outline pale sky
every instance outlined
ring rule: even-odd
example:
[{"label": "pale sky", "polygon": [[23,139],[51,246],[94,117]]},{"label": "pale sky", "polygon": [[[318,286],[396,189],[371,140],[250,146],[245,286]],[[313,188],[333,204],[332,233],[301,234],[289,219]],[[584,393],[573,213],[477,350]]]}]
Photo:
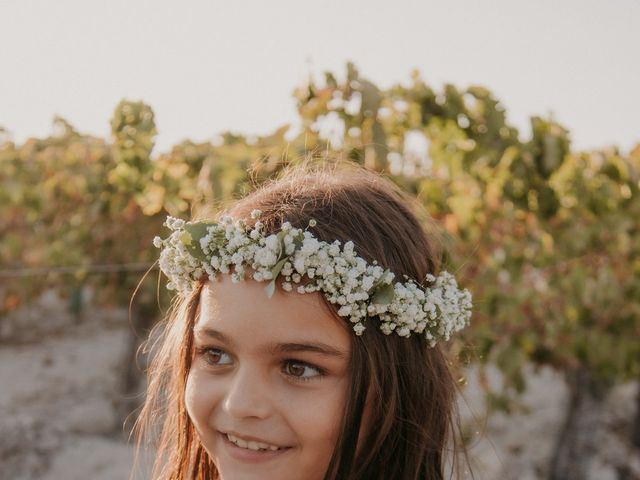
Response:
[{"label": "pale sky", "polygon": [[383,87],[407,80],[412,69],[418,68],[427,82],[438,89],[446,81],[462,87],[480,83],[492,90],[506,106],[509,120],[528,136],[528,116],[552,114],[571,131],[574,148],[584,149],[618,145],[625,151],[640,140],[640,0],[444,0],[335,0],[181,0],[0,0],[0,124],[11,132],[15,141],[51,133],[51,119],[58,113],[83,132],[108,136],[111,113],[120,99],[144,100],[154,108],[159,132],[157,150],[163,151],[182,139],[207,140],[226,130],[249,134],[265,134],[297,118],[291,92],[311,73],[318,76],[327,69],[342,74],[349,59],[355,62],[362,75]]}]

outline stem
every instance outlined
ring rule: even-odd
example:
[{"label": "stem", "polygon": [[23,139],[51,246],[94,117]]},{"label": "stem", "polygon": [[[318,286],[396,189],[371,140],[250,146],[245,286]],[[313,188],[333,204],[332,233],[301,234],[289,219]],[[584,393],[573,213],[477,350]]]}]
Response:
[{"label": "stem", "polygon": [[631,439],[633,447],[640,449],[640,383],[638,387],[636,399],[636,409]]},{"label": "stem", "polygon": [[555,452],[551,462],[548,480],[582,480],[588,477],[588,461],[596,452],[598,447],[594,435],[602,421],[602,403],[609,389],[607,383],[595,377],[589,369],[582,367],[568,373],[567,378],[570,390],[570,398],[564,424],[558,436]]}]

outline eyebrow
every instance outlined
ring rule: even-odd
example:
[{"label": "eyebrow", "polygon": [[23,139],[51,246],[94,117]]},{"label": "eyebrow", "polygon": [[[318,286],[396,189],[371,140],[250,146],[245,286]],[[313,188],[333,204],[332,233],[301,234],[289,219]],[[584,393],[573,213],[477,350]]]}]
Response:
[{"label": "eyebrow", "polygon": [[274,353],[292,353],[309,352],[322,354],[328,356],[332,356],[342,358],[346,357],[345,352],[329,345],[318,342],[303,342],[299,343],[279,343],[271,345],[267,348],[268,351]]},{"label": "eyebrow", "polygon": [[[264,350],[272,354],[279,353],[294,353],[307,352],[318,353],[324,355],[342,358],[346,357],[346,353],[341,350],[327,344],[320,342],[306,342],[302,341],[300,342],[272,343],[267,345]],[[231,346],[235,345],[231,338],[219,331],[212,328],[204,327],[194,329],[195,333],[216,339]]]},{"label": "eyebrow", "polygon": [[197,335],[202,335],[210,337],[232,346],[234,345],[234,342],[227,336],[221,332],[217,330],[211,328],[205,327],[198,328],[194,328],[194,333]]}]

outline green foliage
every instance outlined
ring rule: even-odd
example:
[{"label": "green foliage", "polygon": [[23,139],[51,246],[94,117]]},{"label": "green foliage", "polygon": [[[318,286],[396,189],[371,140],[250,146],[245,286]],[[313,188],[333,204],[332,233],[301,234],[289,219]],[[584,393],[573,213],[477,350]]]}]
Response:
[{"label": "green foliage", "polygon": [[[551,119],[532,117],[532,137],[522,142],[516,129],[508,123],[504,108],[486,88],[472,86],[462,91],[448,84],[438,93],[415,72],[411,86],[398,85],[379,93],[378,112],[373,116],[385,129],[386,158],[366,165],[377,168],[379,164],[404,188],[415,195],[448,231],[449,263],[472,289],[477,307],[473,326],[467,334],[468,350],[464,355],[494,361],[506,375],[507,387],[519,391],[523,388],[522,366],[527,362],[550,365],[567,371],[583,366],[602,376],[617,380],[636,378],[640,373],[640,306],[638,266],[640,239],[638,232],[638,170],[640,166],[640,147],[626,159],[614,151],[584,153],[571,152],[568,131]],[[330,73],[324,86],[308,85],[298,107],[311,131],[316,120],[335,110],[346,124],[342,148],[351,158],[363,159],[371,138],[349,136],[350,128],[365,128],[365,119],[345,108],[364,83],[350,65],[344,85]],[[407,136],[417,133],[427,138],[428,154],[421,158],[407,149]]]},{"label": "green foliage", "polygon": [[[74,309],[79,309],[78,287],[82,284],[93,283],[100,286],[98,293],[119,302],[127,301],[138,280],[135,276],[111,273],[88,278],[86,270],[92,264],[111,264],[152,263],[154,255],[147,245],[147,238],[162,225],[161,218],[146,218],[134,198],[152,169],[149,154],[155,129],[150,108],[138,103],[132,105],[133,119],[124,119],[119,124],[129,128],[126,139],[121,134],[114,118],[114,138],[120,138],[111,145],[101,139],[79,134],[68,122],[60,118],[54,120],[54,135],[44,139],[30,139],[20,146],[7,142],[0,146],[0,217],[0,263],[6,268],[61,266],[79,266],[73,276],[51,272],[46,276],[29,276],[20,281],[4,282],[0,294],[0,310],[17,307],[16,298],[28,298],[46,285],[58,284],[68,293]],[[116,114],[128,111],[128,102],[121,102]],[[120,176],[126,171],[136,173],[131,177]]]},{"label": "green foliage", "polygon": [[116,108],[111,123],[112,130],[114,167],[109,172],[108,177],[109,183],[115,186],[118,190],[132,192],[142,190],[147,181],[152,168],[150,156],[153,146],[153,139],[157,133],[154,120],[154,114],[150,107],[142,102],[130,102],[122,100]]},{"label": "green foliage", "polygon": [[[527,362],[550,365],[567,372],[582,366],[613,381],[639,377],[640,371],[640,237],[638,230],[640,147],[625,157],[615,150],[571,152],[568,131],[550,118],[532,117],[532,137],[524,140],[509,122],[504,108],[488,89],[476,85],[462,90],[450,84],[436,90],[414,72],[411,83],[381,90],[349,64],[343,80],[328,72],[322,85],[310,81],[293,92],[303,130],[292,139],[285,125],[270,135],[253,139],[226,133],[219,144],[184,142],[151,159],[155,127],[152,109],[141,102],[120,102],[113,116],[111,142],[80,134],[61,118],[56,120],[56,136],[29,140],[20,146],[5,141],[0,148],[0,262],[7,267],[152,262],[158,253],[150,245],[166,214],[187,217],[202,207],[215,208],[245,193],[283,167],[308,155],[331,150],[387,175],[418,199],[444,228],[448,266],[474,294],[476,312],[460,353],[466,357],[494,361],[506,375],[507,388],[523,389],[522,366]],[[15,308],[17,295],[23,299],[44,283],[32,280],[0,290],[0,308]],[[100,285],[123,299],[131,294],[137,276],[112,275],[100,279]],[[418,137],[427,146],[416,151],[410,141]],[[327,122],[338,126],[330,136],[325,131]],[[89,277],[81,274],[73,282],[87,282]]]}]

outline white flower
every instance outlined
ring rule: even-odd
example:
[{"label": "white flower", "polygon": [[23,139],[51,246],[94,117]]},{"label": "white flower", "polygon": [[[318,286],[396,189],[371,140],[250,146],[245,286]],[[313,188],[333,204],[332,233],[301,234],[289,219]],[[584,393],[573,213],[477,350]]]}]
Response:
[{"label": "white flower", "polygon": [[313,238],[305,238],[301,247],[301,251],[304,255],[309,256],[316,253],[319,249],[321,245],[317,239]]},{"label": "white flower", "polygon": [[184,220],[169,216],[168,216],[164,224],[166,226],[170,229],[173,230],[178,230],[183,228],[185,224]]},{"label": "white flower", "polygon": [[267,248],[263,248],[256,251],[255,255],[255,259],[257,263],[261,266],[266,267],[270,267],[274,265],[277,261],[277,257],[276,253],[271,250]]},{"label": "white flower", "polygon": [[303,257],[298,257],[294,259],[293,268],[300,274],[304,273],[306,269],[306,265],[305,258]]},{"label": "white flower", "polygon": [[289,276],[293,273],[293,269],[291,263],[289,262],[285,262],[282,270],[281,271],[281,275],[285,276],[285,277]]},{"label": "white flower", "polygon": [[410,329],[406,326],[404,326],[396,331],[397,334],[402,337],[406,337],[410,336]]},{"label": "white flower", "polygon": [[360,336],[364,332],[365,328],[363,324],[361,323],[357,323],[357,324],[353,326],[353,330],[355,331],[356,335]]},{"label": "white flower", "polygon": [[[284,222],[281,227],[284,251],[277,233],[266,236],[261,232],[263,225],[258,220],[251,231],[244,222],[226,216],[207,226],[205,235],[200,238],[192,238],[192,231],[185,230],[186,222],[169,216],[164,224],[173,231],[167,239],[153,238],[153,245],[161,249],[159,266],[169,279],[167,288],[187,296],[193,288],[193,283],[205,276],[212,280],[220,273],[231,273],[233,282],[244,281],[246,268],[253,268],[252,278],[256,281],[273,281],[276,263],[282,261],[282,267],[277,275],[285,279],[281,284],[284,291],[292,291],[295,283],[298,294],[322,292],[327,300],[336,306],[338,315],[348,318],[357,336],[365,330],[364,322],[368,316],[378,316],[381,331],[388,336],[393,332],[405,338],[414,333],[421,334],[431,347],[441,340],[448,340],[453,333],[465,327],[471,318],[472,296],[467,290],[459,289],[454,276],[447,272],[426,275],[425,280],[431,286],[425,289],[406,276],[404,282],[393,283],[395,274],[374,262],[370,264],[356,254],[354,242],[348,241],[342,246],[339,240],[329,243],[316,239],[311,232],[293,228],[290,223]],[[390,303],[378,304],[370,300],[383,285],[394,285]],[[198,241],[205,258],[193,257],[187,247]],[[252,219],[257,219],[261,213],[256,210],[252,212]],[[303,234],[302,244],[293,241]],[[315,228],[316,220],[310,220],[308,225]]]}]

